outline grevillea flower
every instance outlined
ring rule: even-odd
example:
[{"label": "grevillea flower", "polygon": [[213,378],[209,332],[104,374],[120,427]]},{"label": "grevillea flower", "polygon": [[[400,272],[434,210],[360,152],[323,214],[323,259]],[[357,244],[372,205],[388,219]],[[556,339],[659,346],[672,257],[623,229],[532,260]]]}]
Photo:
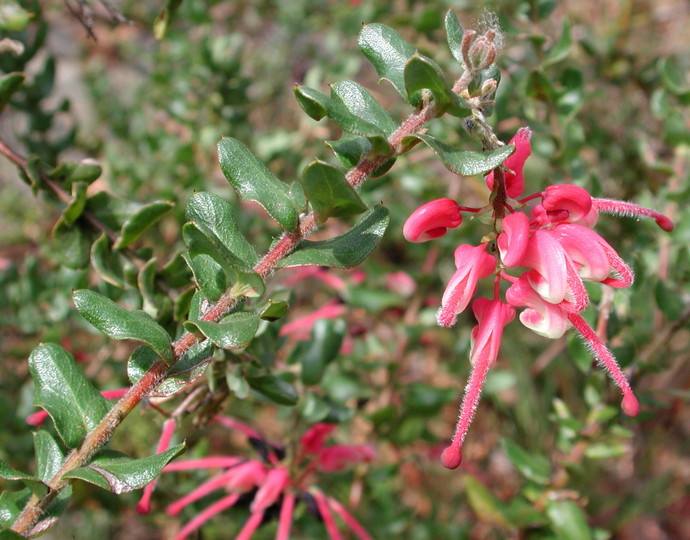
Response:
[{"label": "grevillea flower", "polygon": [[427,203],[419,208],[407,219],[403,229],[403,234],[406,239],[411,242],[424,242],[444,235],[448,228],[454,228],[458,226],[462,223],[462,218],[461,209],[456,201],[446,198],[442,198]]},{"label": "grevillea flower", "polygon": [[[249,504],[249,516],[234,540],[249,540],[257,529],[274,514],[268,510],[280,506],[276,540],[288,540],[296,504],[306,502],[307,510],[323,521],[330,540],[341,539],[335,519],[339,516],[360,540],[372,540],[353,516],[336,500],[326,495],[314,485],[316,473],[338,472],[357,464],[371,461],[374,457],[373,448],[367,445],[324,445],[327,439],[335,429],[336,425],[321,423],[315,425],[303,434],[294,457],[285,455],[285,450],[266,441],[257,431],[243,423],[225,416],[215,416],[215,421],[230,428],[238,429],[250,438],[254,447],[260,450],[263,459],[248,459],[237,456],[215,456],[174,462],[163,469],[164,473],[205,469],[221,469],[218,473],[183,497],[169,505],[166,510],[168,515],[176,516],[193,503],[222,488],[226,494],[197,514],[179,530],[174,540],[183,540],[216,515],[233,506]],[[147,486],[137,510],[148,512],[154,483]],[[158,452],[165,451],[173,432],[165,429],[158,446]]]},{"label": "grevillea flower", "polygon": [[[470,358],[472,369],[463,400],[456,430],[451,444],[442,454],[442,463],[451,469],[460,465],[461,447],[477,406],[487,371],[496,360],[504,326],[514,318],[514,307],[525,308],[519,317],[523,325],[538,334],[553,339],[561,337],[572,326],[580,333],[596,359],[608,372],[623,394],[622,409],[629,416],[637,416],[640,406],[628,381],[608,348],[580,314],[587,307],[589,300],[583,281],[592,281],[618,288],[629,287],[633,281],[633,272],[611,246],[593,229],[601,212],[629,216],[651,217],[665,231],[673,230],[673,223],[660,213],[628,202],[594,198],[582,187],[564,184],[550,185],[544,191],[515,200],[524,190],[523,166],[531,151],[529,129],[523,128],[510,140],[516,150],[504,163],[504,185],[497,187],[493,170],[486,178],[487,186],[493,190],[505,189],[505,194],[491,197],[489,206],[482,208],[466,208],[448,199],[432,201],[413,213],[405,224],[404,234],[409,241],[420,241],[442,236],[449,228],[460,224],[463,218],[456,213],[465,211],[480,214],[493,210],[493,230],[480,245],[461,244],[455,251],[456,271],[447,284],[437,321],[443,326],[453,326],[459,313],[466,308],[475,293],[479,280],[493,275],[494,299],[475,299],[472,309],[479,323],[473,330]],[[500,300],[502,280],[511,283],[505,292],[506,304]],[[535,199],[542,199],[529,210],[527,203]]]}]

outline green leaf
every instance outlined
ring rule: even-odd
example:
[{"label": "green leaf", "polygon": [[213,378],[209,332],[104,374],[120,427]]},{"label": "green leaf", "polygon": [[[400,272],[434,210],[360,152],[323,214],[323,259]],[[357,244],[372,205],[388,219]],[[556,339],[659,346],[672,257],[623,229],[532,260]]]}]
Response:
[{"label": "green leaf", "polygon": [[202,254],[196,256],[192,258],[185,254],[184,258],[192,272],[194,280],[205,297],[211,301],[217,301],[228,288],[225,271],[212,257]]},{"label": "green leaf", "polygon": [[75,448],[80,444],[87,432],[95,428],[110,409],[110,404],[84,376],[77,367],[73,356],[57,344],[47,343],[34,349],[29,358],[29,367],[34,383],[34,405],[43,408],[51,417],[60,436],[68,447]]},{"label": "green leaf", "polygon": [[91,255],[91,262],[94,268],[103,280],[119,288],[123,289],[127,288],[124,272],[119,254],[112,252],[110,248],[110,239],[104,232],[92,246]]},{"label": "green leaf", "polygon": [[124,222],[121,228],[120,235],[114,245],[114,249],[122,249],[136,242],[146,230],[152,226],[175,206],[172,202],[164,201],[156,201],[143,206]]},{"label": "green leaf", "polygon": [[254,337],[258,329],[260,318],[257,313],[249,312],[238,312],[226,316],[221,322],[217,323],[202,321],[189,322],[188,324],[192,324],[205,336],[212,341],[215,345],[224,349],[231,350],[243,348],[249,345]]},{"label": "green leaf", "polygon": [[168,261],[158,273],[161,278],[171,287],[176,288],[182,288],[188,285],[191,280],[191,276],[189,268],[181,252],[179,251],[170,257]]},{"label": "green leaf", "polygon": [[38,476],[43,482],[47,483],[53,478],[60,468],[64,460],[64,455],[59,445],[47,431],[42,430],[33,434],[36,459],[36,471]]},{"label": "green leaf", "polygon": [[143,300],[143,311],[156,318],[158,314],[158,301],[156,297],[155,283],[157,260],[156,258],[152,258],[142,267],[137,276],[137,284]]},{"label": "green leaf", "polygon": [[668,58],[660,58],[657,64],[657,68],[660,74],[665,88],[672,94],[677,95],[682,104],[686,105],[690,104],[690,86],[687,80],[686,75],[678,66],[676,61]]},{"label": "green leaf", "polygon": [[340,98],[336,99],[331,98],[314,89],[297,85],[294,89],[297,100],[305,111],[315,120],[319,120],[325,116],[330,118],[345,131],[351,133],[368,137],[372,145],[372,150],[380,154],[386,155],[393,152],[387,140],[385,131],[372,122],[373,118],[366,119],[358,117],[355,113],[367,108],[361,104],[352,104],[353,111],[349,110],[347,105]]},{"label": "green leaf", "polygon": [[78,162],[72,162],[70,161],[61,163],[47,174],[50,178],[68,186],[72,184],[80,182],[90,184],[94,181],[99,178],[102,172],[102,168],[98,163],[91,159],[85,159]]},{"label": "green leaf", "polygon": [[162,327],[146,314],[140,311],[128,311],[109,299],[91,290],[82,289],[74,291],[73,298],[75,305],[82,316],[98,330],[113,339],[131,339],[148,344],[165,362],[170,363],[174,360],[170,336]]},{"label": "green leaf", "polygon": [[75,469],[66,474],[63,478],[80,479],[117,494],[127,493],[142,488],[159,476],[163,468],[171,461],[185,450],[185,444],[183,443],[164,452],[143,458],[134,459],[118,452],[105,451],[95,457],[88,466]]},{"label": "green leaf", "polygon": [[[265,287],[261,277],[246,263],[232,252],[215,233],[214,231],[201,223],[189,222],[183,226],[182,232],[184,241],[188,248],[190,256],[194,260],[199,256],[205,255],[210,257],[223,268],[230,280],[238,286],[235,293],[253,297],[262,295]],[[192,268],[193,273],[196,268]]]},{"label": "green leaf", "polygon": [[[326,144],[331,148],[342,165],[348,169],[354,167],[369,154],[374,150],[371,142],[367,137],[359,136],[355,136],[345,133],[338,141],[326,141]],[[386,173],[392,166],[397,159],[393,156],[371,173],[370,178],[376,178]]]},{"label": "green leaf", "polygon": [[79,269],[87,267],[90,259],[91,245],[91,239],[88,233],[78,226],[69,226],[62,217],[56,223],[52,231],[52,239],[56,252],[57,257],[61,263],[69,268],[75,269]]},{"label": "green leaf", "polygon": [[546,67],[564,60],[568,55],[572,44],[571,31],[571,22],[566,18],[564,17],[560,39],[549,51],[541,67]]},{"label": "green leaf", "polygon": [[[17,491],[10,491],[6,490],[0,493],[0,525],[4,527],[11,527],[19,516],[31,495],[31,490],[27,488]],[[11,536],[6,540],[15,540]]]},{"label": "green leaf", "polygon": [[504,503],[498,499],[495,495],[480,482],[471,475],[464,475],[464,485],[469,504],[474,512],[482,521],[507,527],[510,526],[503,513]]},{"label": "green leaf", "polygon": [[283,259],[277,265],[282,268],[309,265],[319,265],[340,268],[349,268],[359,264],[374,250],[381,240],[389,222],[389,214],[387,209],[381,206],[375,206],[365,213],[355,225],[343,235],[325,241],[301,241],[294,252]]},{"label": "green leaf", "polygon": [[12,96],[23,84],[26,76],[22,73],[16,72],[14,73],[9,73],[0,77],[0,111],[2,111],[9,102]]},{"label": "green leaf", "polygon": [[333,101],[340,104],[354,116],[379,128],[386,136],[390,136],[397,128],[397,125],[388,113],[366,89],[357,83],[349,80],[345,80],[336,83],[331,86],[331,97]]},{"label": "green leaf", "polygon": [[11,530],[6,529],[1,531],[0,532],[0,540],[25,540],[26,537],[23,536]]},{"label": "green leaf", "polygon": [[407,42],[394,29],[382,24],[365,24],[360,32],[358,42],[362,52],[374,66],[380,78],[389,81],[404,98],[409,99],[406,91],[404,75],[405,66],[409,58],[415,53],[415,49]]},{"label": "green leaf", "polygon": [[315,160],[303,171],[301,180],[307,197],[312,208],[316,214],[317,223],[322,224],[330,217],[346,217],[359,214],[367,210],[366,206],[352,187],[347,181],[343,172],[339,169],[329,164],[319,160]]},{"label": "green leaf", "polygon": [[238,399],[246,399],[250,393],[250,387],[243,374],[241,366],[235,366],[232,368],[228,365],[226,373],[226,381],[229,390],[233,392]]},{"label": "green leaf", "polygon": [[[212,358],[214,346],[208,339],[195,344],[168,370],[162,383],[154,390],[152,395],[159,397],[167,397],[177,392],[186,385],[194,381],[203,374]],[[136,384],[148,371],[158,358],[155,352],[149,346],[142,346],[135,350],[128,360],[127,367],[127,374],[131,384]]]},{"label": "green leaf", "polygon": [[527,95],[537,100],[547,103],[551,103],[553,100],[555,95],[555,91],[552,84],[544,72],[540,70],[532,70],[528,76],[526,90]]},{"label": "green leaf", "polygon": [[453,93],[445,78],[441,69],[433,60],[416,52],[406,64],[404,71],[404,79],[407,91],[413,104],[418,107],[422,105],[422,94],[425,89],[430,91],[436,104],[436,116],[441,116],[450,105],[451,113],[457,116],[467,116],[472,112],[466,102]]},{"label": "green leaf", "polygon": [[301,368],[301,377],[303,382],[308,385],[314,385],[320,382],[324,374],[327,365],[337,357],[348,327],[343,320],[332,321],[325,319],[319,319],[314,325],[311,335],[311,341],[301,342],[300,345],[304,344],[297,353]]},{"label": "green leaf", "polygon": [[72,185],[72,199],[61,215],[66,225],[73,225],[76,220],[80,217],[85,207],[86,201],[86,192],[89,185],[85,182],[74,182]]},{"label": "green leaf", "polygon": [[186,207],[186,220],[202,224],[212,231],[215,235],[229,250],[249,267],[254,266],[258,260],[257,254],[253,247],[239,229],[234,218],[232,206],[226,201],[213,193],[201,192],[193,195],[189,200]]},{"label": "green leaf", "polygon": [[263,163],[258,160],[242,143],[233,138],[223,138],[218,144],[218,152],[221,170],[225,176],[243,199],[257,201],[281,226],[290,231],[296,230],[298,223],[298,212],[290,198],[288,186],[276,178]]},{"label": "green leaf", "polygon": [[551,469],[549,461],[543,456],[529,453],[510,440],[503,438],[501,443],[506,454],[509,459],[519,472],[527,479],[543,485],[548,485],[551,480]]},{"label": "green leaf", "polygon": [[260,376],[248,377],[246,379],[251,388],[256,391],[267,397],[274,402],[281,405],[293,406],[297,404],[298,400],[298,393],[294,386],[286,381],[276,376],[270,375],[264,375]]},{"label": "green leaf", "polygon": [[420,140],[429,146],[439,157],[443,163],[450,171],[464,176],[468,176],[485,173],[497,167],[509,156],[514,152],[514,146],[507,145],[496,150],[486,152],[464,151],[443,142],[428,134],[416,134],[406,137],[403,141],[414,139]]},{"label": "green leaf", "polygon": [[37,480],[37,478],[32,475],[20,471],[11,467],[4,462],[0,460],[0,478],[8,480]]},{"label": "green leaf", "polygon": [[275,301],[269,299],[269,301],[265,307],[260,311],[260,318],[264,320],[270,321],[274,321],[278,320],[283,317],[287,313],[289,306],[287,302],[282,300]]},{"label": "green leaf", "polygon": [[546,508],[546,513],[551,523],[551,525],[558,538],[562,540],[592,540],[592,534],[583,511],[575,502],[567,500],[548,500]]},{"label": "green leaf", "polygon": [[464,34],[464,30],[459,21],[454,11],[448,10],[445,15],[444,22],[448,45],[452,55],[461,65],[464,65],[464,61],[461,47]]}]

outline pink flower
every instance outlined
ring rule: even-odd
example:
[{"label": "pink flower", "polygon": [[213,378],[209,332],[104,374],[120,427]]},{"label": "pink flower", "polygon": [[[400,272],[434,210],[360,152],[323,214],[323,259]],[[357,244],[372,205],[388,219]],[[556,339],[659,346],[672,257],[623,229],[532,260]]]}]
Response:
[{"label": "pink flower", "polygon": [[388,289],[405,298],[411,297],[414,293],[416,289],[416,282],[407,272],[401,271],[397,271],[386,274],[386,284]]},{"label": "pink flower", "polygon": [[335,319],[344,315],[348,308],[337,299],[333,299],[310,314],[294,319],[282,326],[279,332],[279,336],[289,336],[296,340],[306,340],[310,339],[311,330],[318,319]]},{"label": "pink flower", "polygon": [[519,318],[523,325],[542,336],[553,339],[560,338],[570,326],[566,313],[559,305],[550,303],[543,299],[529,284],[527,277],[524,275],[511,285],[506,292],[506,298],[509,304],[516,307],[527,306],[525,310],[520,313]]},{"label": "pink flower", "polygon": [[462,216],[460,207],[456,201],[446,198],[441,198],[427,203],[415,210],[406,221],[403,228],[403,234],[406,239],[411,242],[422,242],[443,236],[446,232],[448,228],[453,228],[459,226],[462,222]]},{"label": "pink flower", "polygon": [[530,236],[529,220],[525,214],[521,212],[516,212],[506,216],[502,223],[503,231],[497,238],[497,243],[503,264],[507,267],[510,268],[520,265],[527,249]]},{"label": "pink flower", "polygon": [[358,522],[336,501],[326,496],[313,486],[313,478],[317,471],[326,472],[338,472],[351,465],[373,460],[373,448],[366,445],[342,445],[324,446],[325,441],[335,428],[332,424],[318,423],[302,435],[297,453],[289,462],[282,463],[278,456],[282,451],[264,440],[259,432],[240,422],[226,416],[216,416],[215,420],[232,429],[236,429],[274,450],[261,454],[267,459],[267,463],[257,460],[247,460],[234,456],[216,456],[173,463],[164,468],[164,472],[211,468],[226,468],[222,471],[167,507],[167,514],[174,517],[191,504],[219,489],[224,489],[228,494],[194,516],[175,536],[175,540],[183,540],[219,513],[236,504],[242,494],[250,494],[255,491],[250,507],[250,515],[234,540],[249,540],[265,519],[271,519],[272,514],[267,512],[268,508],[281,504],[276,540],[288,540],[294,514],[294,509],[309,493],[313,494],[318,506],[318,516],[324,521],[328,535],[331,540],[340,538],[333,513],[340,517],[360,540],[372,540]]},{"label": "pink flower", "polygon": [[474,301],[472,308],[479,324],[473,328],[471,339],[470,361],[472,365],[470,377],[466,387],[455,432],[451,444],[442,452],[441,459],[444,466],[451,469],[455,469],[460,465],[462,458],[461,448],[477,407],[488,371],[495,362],[498,354],[504,327],[514,318],[515,312],[513,307],[496,300],[489,300],[482,297]]},{"label": "pink flower", "polygon": [[577,186],[565,184],[556,184],[548,186],[543,192],[542,205],[550,219],[553,222],[567,221],[572,223],[577,222],[588,216],[592,209],[592,199],[589,193],[584,189]]},{"label": "pink flower", "polygon": [[[524,189],[524,185],[523,168],[526,160],[531,154],[531,129],[523,127],[519,129],[515,136],[511,139],[510,144],[515,146],[515,152],[505,160],[504,167],[508,169],[504,176],[507,196],[511,198],[516,198],[520,196]],[[492,171],[486,176],[486,183],[489,189],[493,190],[494,180],[494,172]]]},{"label": "pink flower", "polygon": [[438,324],[448,327],[454,324],[458,314],[466,308],[475,292],[478,280],[486,277],[494,271],[496,263],[494,257],[486,253],[486,244],[475,246],[464,244],[455,249],[455,262],[457,270],[451,278],[442,297],[441,307],[437,315]]}]

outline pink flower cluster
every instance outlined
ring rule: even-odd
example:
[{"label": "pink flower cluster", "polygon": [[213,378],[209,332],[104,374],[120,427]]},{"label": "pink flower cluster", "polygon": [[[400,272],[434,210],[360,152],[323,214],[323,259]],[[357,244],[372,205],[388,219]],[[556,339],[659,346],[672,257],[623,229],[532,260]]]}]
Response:
[{"label": "pink flower cluster", "polygon": [[[216,416],[214,421],[245,434],[260,452],[261,459],[247,459],[237,456],[210,456],[198,459],[179,461],[166,466],[162,472],[220,468],[220,472],[183,497],[169,505],[166,510],[168,515],[177,516],[186,507],[216,490],[224,489],[226,494],[191,519],[175,536],[175,540],[183,540],[216,515],[237,504],[249,503],[250,516],[234,539],[249,540],[260,525],[270,519],[269,509],[280,507],[276,540],[288,540],[296,504],[304,502],[310,511],[323,521],[330,540],[341,540],[341,536],[334,517],[338,515],[360,540],[372,540],[356,519],[336,500],[326,495],[314,485],[315,472],[327,473],[338,472],[359,463],[371,461],[374,457],[373,448],[367,445],[324,445],[337,426],[320,422],[303,434],[295,456],[287,460],[284,449],[268,443],[257,431],[233,418]],[[168,420],[165,425],[157,451],[164,452],[170,442],[174,421]],[[137,509],[141,514],[150,511],[150,499],[154,483],[147,486]]]},{"label": "pink flower cluster", "polygon": [[[449,228],[459,227],[463,220],[462,212],[482,213],[493,211],[494,230],[477,246],[462,244],[455,251],[456,269],[445,290],[437,317],[439,325],[448,327],[454,324],[458,315],[468,307],[481,278],[494,277],[494,299],[477,298],[471,305],[478,324],[472,331],[470,358],[472,369],[463,400],[457,427],[450,446],[444,450],[441,459],[447,468],[457,468],[462,460],[461,448],[480,398],[482,387],[489,369],[496,360],[504,327],[515,318],[515,308],[526,308],[518,315],[522,324],[536,333],[552,339],[559,338],[572,326],[582,335],[596,359],[604,367],[623,393],[622,410],[632,418],[639,413],[639,404],[625,376],[608,348],[580,314],[588,306],[589,298],[583,282],[592,281],[618,288],[629,287],[633,281],[633,272],[605,240],[592,230],[600,213],[652,217],[664,231],[671,231],[674,225],[668,218],[652,210],[622,201],[594,198],[584,188],[565,184],[550,185],[544,191],[519,199],[524,188],[523,167],[531,151],[531,130],[522,127],[511,141],[516,150],[504,163],[505,171],[491,172],[486,179],[487,187],[492,190],[492,203],[484,208],[467,208],[448,198],[431,201],[415,211],[404,224],[403,234],[410,242],[420,242],[443,236]],[[500,299],[502,280],[510,284],[505,293],[505,302]],[[526,204],[536,199],[542,200],[529,209]]]}]

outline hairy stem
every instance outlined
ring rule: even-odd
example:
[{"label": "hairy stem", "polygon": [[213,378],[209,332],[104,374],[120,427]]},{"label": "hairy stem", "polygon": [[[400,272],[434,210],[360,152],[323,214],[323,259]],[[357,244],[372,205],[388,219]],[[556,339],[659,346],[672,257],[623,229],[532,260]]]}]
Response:
[{"label": "hairy stem", "polygon": [[[70,471],[87,464],[94,454],[108,442],[116,429],[130,412],[162,382],[170,366],[159,360],[146,373],[127,393],[102,420],[97,427],[87,434],[82,444],[68,455],[59,470],[49,482],[50,492],[43,497],[32,496],[11,529],[24,536],[30,533],[49,506],[66,486],[68,481],[63,477]],[[315,213],[311,212],[300,218],[299,232],[284,233],[271,249],[253,268],[263,278],[268,277],[275,269],[278,262],[294,250],[300,240],[316,229]],[[402,139],[418,131],[434,116],[435,104],[431,101],[408,117],[388,140],[396,154],[404,152]],[[370,159],[364,159],[347,173],[346,179],[354,188],[358,187],[391,156],[381,156]],[[206,311],[201,320],[216,322],[238,303],[238,298],[228,291]],[[176,363],[200,338],[191,333],[185,333],[173,346]],[[0,152],[22,169],[26,166],[26,161],[0,141]],[[57,185],[47,184],[62,201],[69,202],[69,195]]]}]

